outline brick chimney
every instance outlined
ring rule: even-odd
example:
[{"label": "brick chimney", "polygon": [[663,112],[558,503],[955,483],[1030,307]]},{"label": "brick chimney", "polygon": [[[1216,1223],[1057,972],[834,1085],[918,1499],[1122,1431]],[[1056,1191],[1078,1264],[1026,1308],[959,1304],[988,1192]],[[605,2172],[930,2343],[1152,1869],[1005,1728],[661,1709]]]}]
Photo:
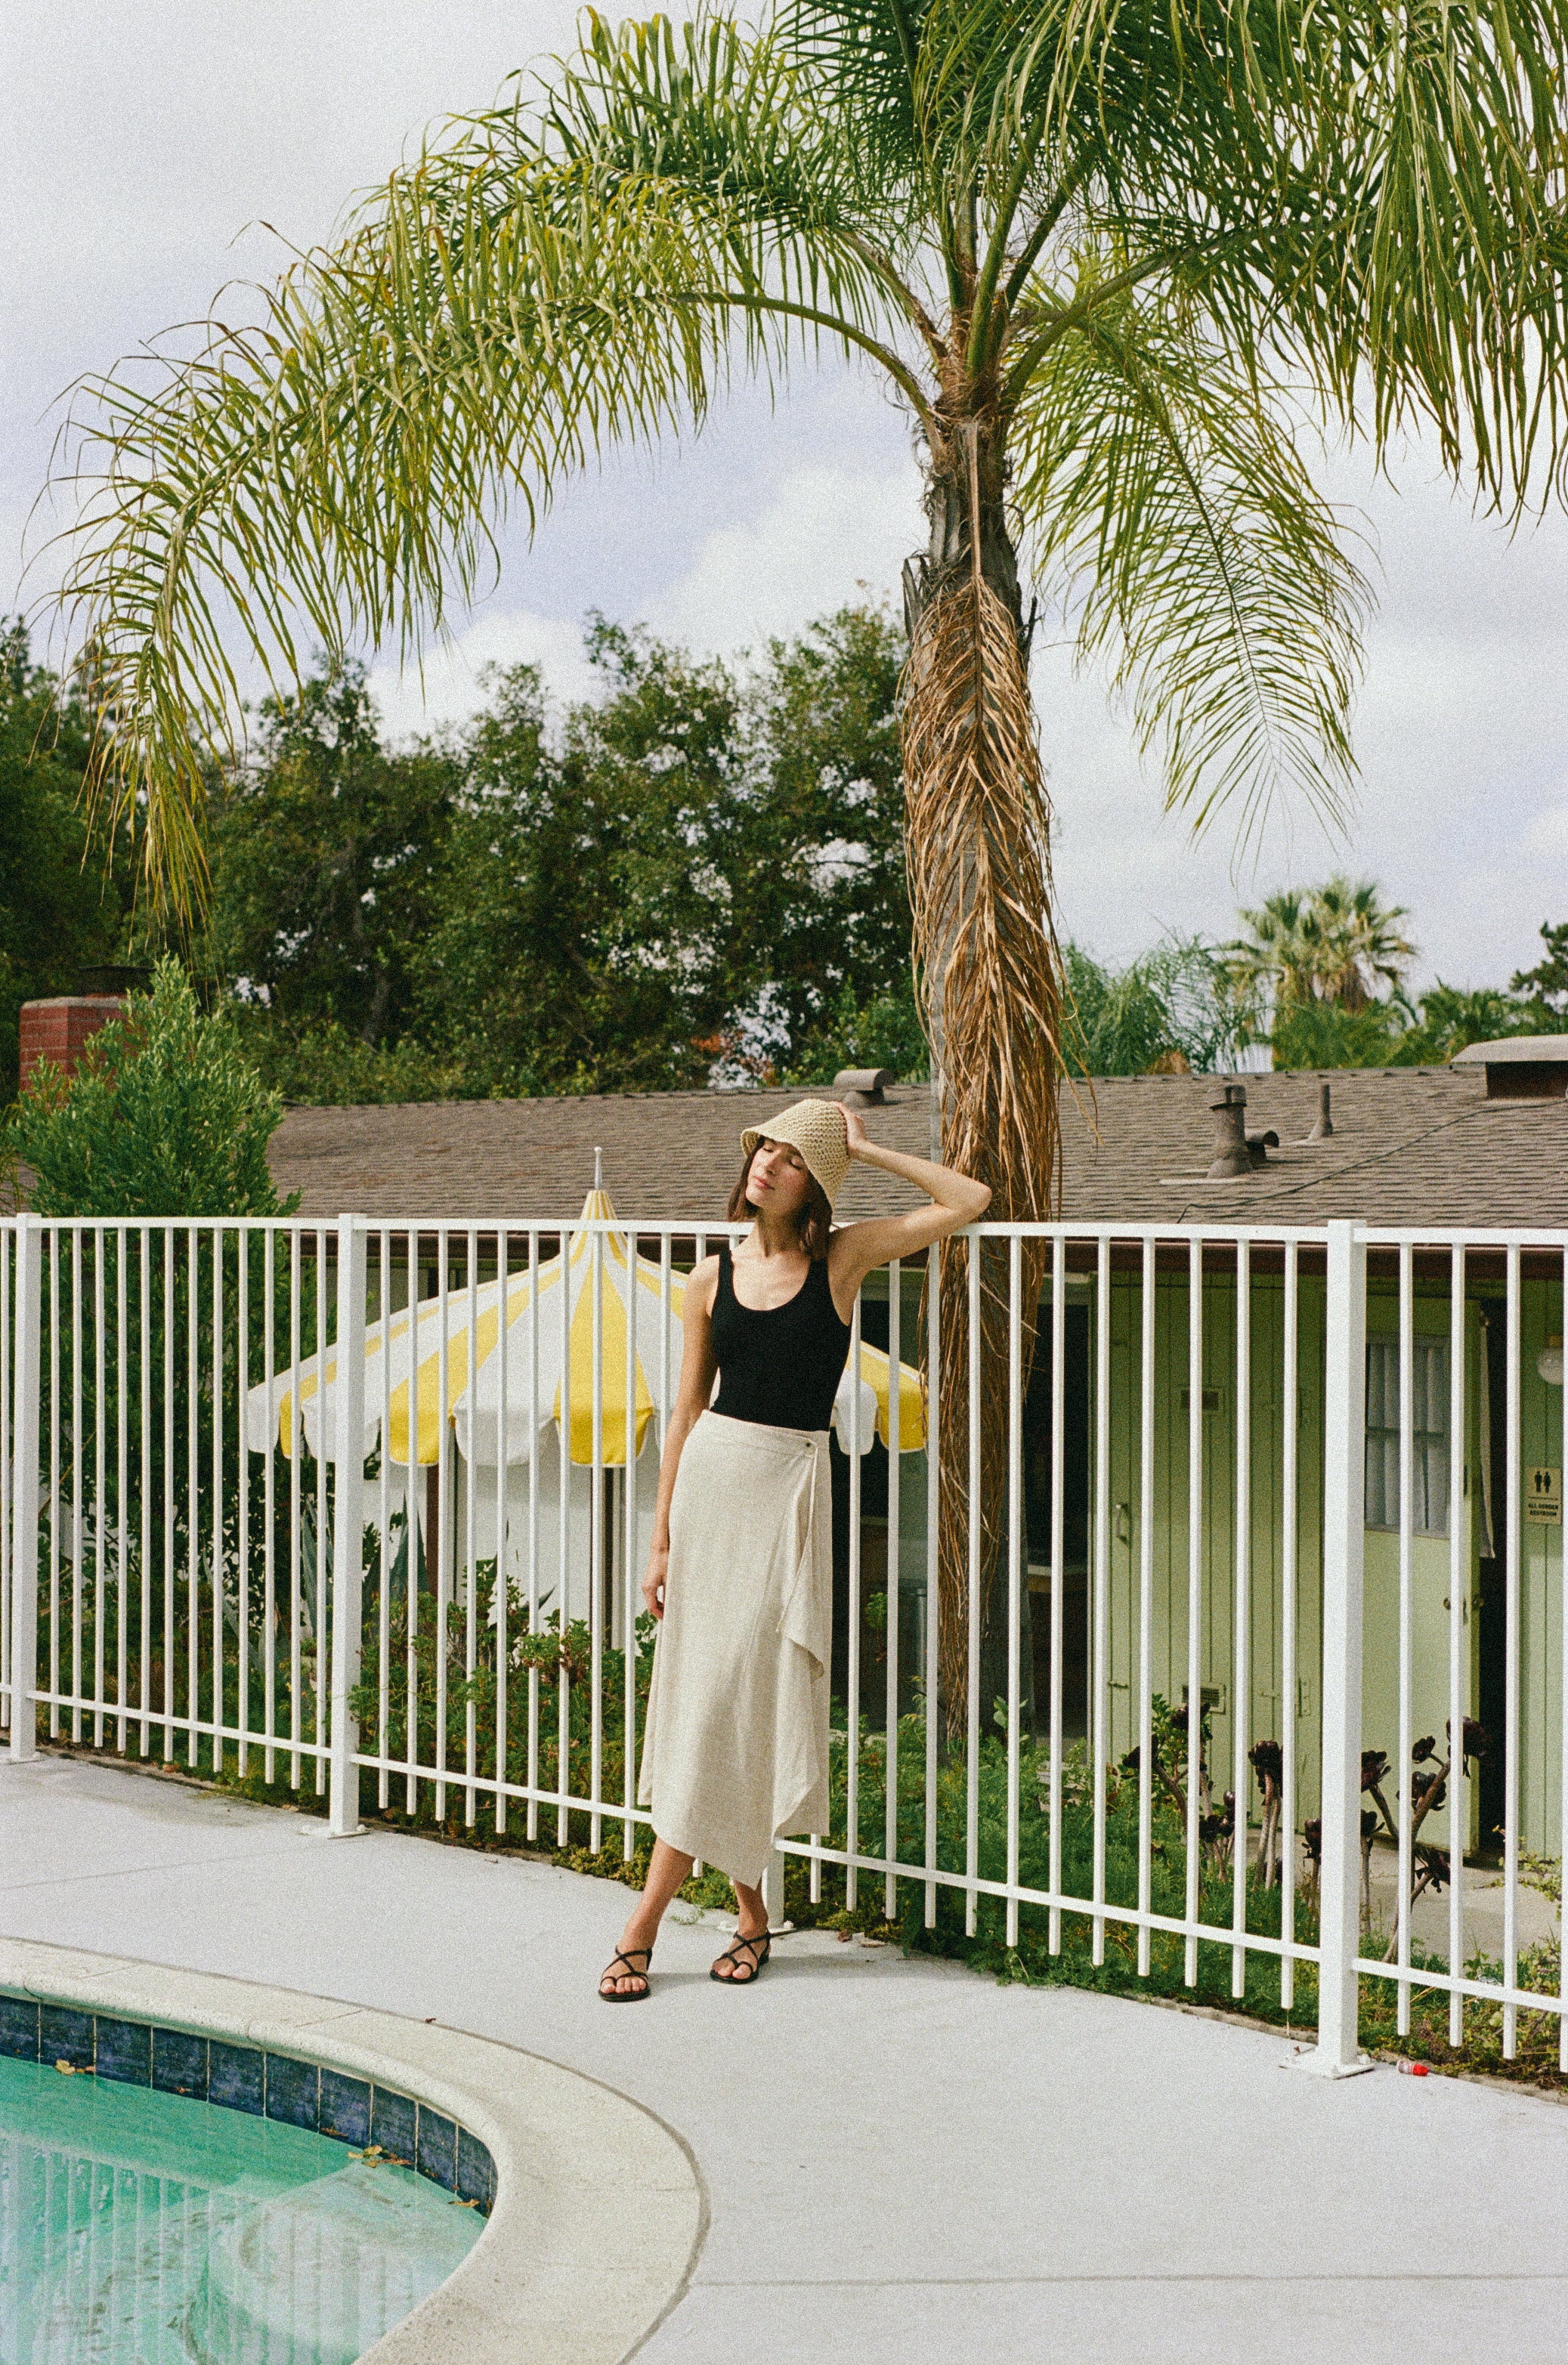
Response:
[{"label": "brick chimney", "polygon": [[19,1082],[25,1092],[39,1060],[47,1059],[68,1075],[74,1071],[85,1044],[103,1026],[123,1014],[124,994],[80,994],[36,1000],[22,1005],[19,1021]]}]

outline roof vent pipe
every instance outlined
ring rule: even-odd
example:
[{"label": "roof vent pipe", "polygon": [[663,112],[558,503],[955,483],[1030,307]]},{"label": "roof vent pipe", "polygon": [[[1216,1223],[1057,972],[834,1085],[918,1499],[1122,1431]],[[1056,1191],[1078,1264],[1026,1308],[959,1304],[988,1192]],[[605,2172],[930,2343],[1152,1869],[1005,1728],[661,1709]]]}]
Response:
[{"label": "roof vent pipe", "polygon": [[1318,1114],[1316,1122],[1305,1138],[1305,1143],[1314,1143],[1331,1138],[1334,1132],[1330,1110],[1331,1087],[1327,1082],[1322,1082],[1318,1088]]},{"label": "roof vent pipe", "polygon": [[1235,1082],[1221,1083],[1208,1104],[1214,1118],[1213,1159],[1204,1179],[1211,1181],[1235,1179],[1249,1174],[1254,1164],[1245,1132],[1246,1086]]},{"label": "roof vent pipe", "polygon": [[874,1106],[883,1104],[887,1088],[895,1082],[894,1073],[887,1068],[855,1070],[839,1070],[834,1079],[833,1089],[850,1106]]}]

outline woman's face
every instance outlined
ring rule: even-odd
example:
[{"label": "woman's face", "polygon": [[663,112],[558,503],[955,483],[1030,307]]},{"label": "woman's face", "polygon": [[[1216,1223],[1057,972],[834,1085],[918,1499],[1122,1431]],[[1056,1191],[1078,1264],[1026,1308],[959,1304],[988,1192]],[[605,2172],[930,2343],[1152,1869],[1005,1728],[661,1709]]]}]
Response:
[{"label": "woman's face", "polygon": [[785,1217],[797,1215],[807,1204],[811,1176],[800,1151],[790,1145],[763,1138],[753,1155],[746,1184],[746,1201],[757,1210]]}]

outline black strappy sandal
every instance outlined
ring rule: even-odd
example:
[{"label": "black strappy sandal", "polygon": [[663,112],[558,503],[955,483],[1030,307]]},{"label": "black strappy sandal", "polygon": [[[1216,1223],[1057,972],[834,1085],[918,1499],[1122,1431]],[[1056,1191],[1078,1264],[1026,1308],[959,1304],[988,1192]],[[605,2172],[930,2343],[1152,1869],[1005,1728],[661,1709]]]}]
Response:
[{"label": "black strappy sandal", "polygon": [[[747,1938],[737,1938],[731,1946],[721,1954],[720,1961],[727,1960],[735,1965],[735,1969],[726,1976],[712,1967],[710,1973],[711,1979],[726,1986],[744,1988],[755,1983],[770,1957],[771,1941],[769,1933],[765,1932]],[[751,1951],[756,1959],[749,1965],[741,1963],[742,1951]]]},{"label": "black strappy sandal", "polygon": [[[646,2000],[651,1991],[649,1976],[653,1948],[633,1948],[618,1951],[601,1976],[598,1990],[599,2000],[617,2004]],[[605,1987],[604,1980],[621,1978],[640,1978],[643,1983],[640,1988],[626,1990]],[[639,1973],[633,1957],[642,1957],[644,1968]]]}]

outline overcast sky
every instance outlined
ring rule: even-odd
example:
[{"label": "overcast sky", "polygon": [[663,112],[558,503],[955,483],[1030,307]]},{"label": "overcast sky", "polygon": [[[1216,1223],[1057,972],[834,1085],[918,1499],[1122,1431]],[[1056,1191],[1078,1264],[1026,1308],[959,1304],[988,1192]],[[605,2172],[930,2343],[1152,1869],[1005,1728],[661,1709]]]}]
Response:
[{"label": "overcast sky", "polygon": [[[16,605],[28,513],[45,477],[61,389],[173,323],[201,315],[225,279],[271,275],[281,239],[305,243],[328,232],[349,193],[379,179],[427,122],[488,102],[509,73],[570,40],[574,9],[554,0],[8,0],[0,34],[0,192],[6,231],[0,268],[0,606]],[[1236,903],[1340,867],[1374,879],[1412,911],[1422,975],[1462,984],[1498,982],[1534,957],[1540,921],[1568,919],[1568,527],[1557,521],[1510,540],[1447,489],[1429,454],[1404,454],[1389,485],[1340,460],[1324,478],[1372,527],[1381,593],[1357,729],[1363,783],[1351,835],[1329,843],[1307,815],[1281,816],[1239,876],[1224,820],[1198,846],[1161,801],[1093,678],[1075,678],[1061,651],[1042,651],[1035,678],[1056,815],[1056,873],[1063,927],[1108,958],[1126,958],[1167,927],[1230,934]],[[535,658],[564,696],[586,686],[578,628],[589,607],[725,653],[795,629],[867,588],[890,599],[923,529],[906,428],[876,380],[837,366],[795,383],[778,409],[744,392],[697,443],[617,463],[570,490],[531,548],[510,544],[502,581],[426,675],[429,712],[450,717],[473,703],[475,669],[488,659]],[[390,723],[413,730],[427,712],[415,685],[381,667],[375,678]]]}]

